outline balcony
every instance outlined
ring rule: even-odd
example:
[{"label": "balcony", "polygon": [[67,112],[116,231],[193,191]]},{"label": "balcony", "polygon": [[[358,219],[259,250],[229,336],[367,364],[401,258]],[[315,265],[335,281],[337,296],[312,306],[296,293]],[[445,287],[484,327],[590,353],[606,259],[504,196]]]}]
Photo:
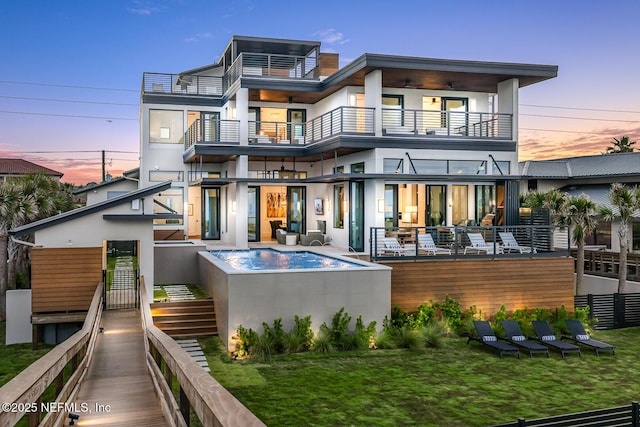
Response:
[{"label": "balcony", "polygon": [[485,139],[512,139],[512,114],[494,113],[428,110],[388,109],[382,109],[383,134],[390,136],[458,137],[469,137]]},{"label": "balcony", "polygon": [[238,120],[200,119],[196,119],[189,127],[184,136],[185,151],[195,144],[232,144],[239,145],[239,140],[240,126]]},{"label": "balcony", "polygon": [[269,77],[289,79],[318,79],[318,74],[319,66],[317,57],[313,53],[306,56],[301,56],[257,53],[241,53],[227,70],[224,77],[225,88],[229,87],[237,80],[241,77]]},{"label": "balcony", "polygon": [[256,121],[249,122],[249,144],[289,144],[306,145],[324,140],[337,135],[351,135],[374,136],[374,108],[349,107],[339,107],[305,123]]},{"label": "balcony", "polygon": [[188,75],[153,73],[143,73],[143,93],[148,94],[171,94],[197,96],[215,96],[220,97],[224,94],[223,87],[223,77],[215,77]]}]

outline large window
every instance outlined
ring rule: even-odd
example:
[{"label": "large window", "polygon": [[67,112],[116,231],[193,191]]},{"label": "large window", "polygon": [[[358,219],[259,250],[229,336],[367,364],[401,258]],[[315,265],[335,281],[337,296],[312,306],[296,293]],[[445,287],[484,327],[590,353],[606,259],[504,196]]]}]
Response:
[{"label": "large window", "polygon": [[183,111],[157,110],[149,110],[149,140],[153,143],[171,143],[175,144],[183,142],[184,129],[183,122]]},{"label": "large window", "polygon": [[487,175],[487,162],[482,160],[449,160],[449,174],[475,175]]},{"label": "large window", "polygon": [[476,193],[476,220],[479,221],[479,225],[486,226],[496,225],[495,219],[496,213],[495,186],[491,185],[478,185],[475,187]]},{"label": "large window", "polygon": [[344,228],[345,204],[345,192],[344,185],[334,185],[334,228]]},{"label": "large window", "polygon": [[414,172],[410,169],[415,167],[415,173],[420,174],[447,175],[448,171],[448,160],[427,160],[415,159],[410,162],[409,167],[409,173]]},{"label": "large window", "polygon": [[385,158],[383,161],[383,173],[403,173],[403,159],[391,158]]},{"label": "large window", "polygon": [[154,224],[183,224],[183,217],[182,219],[184,201],[183,192],[183,188],[179,187],[173,187],[163,191],[154,196],[153,201],[153,214],[170,214],[177,215],[180,217],[172,218],[154,219]]}]

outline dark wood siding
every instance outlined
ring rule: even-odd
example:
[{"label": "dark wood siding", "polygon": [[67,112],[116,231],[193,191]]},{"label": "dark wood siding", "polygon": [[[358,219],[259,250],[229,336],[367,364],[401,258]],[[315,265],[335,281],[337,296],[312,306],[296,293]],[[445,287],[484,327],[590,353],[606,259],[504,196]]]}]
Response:
[{"label": "dark wood siding", "polygon": [[31,253],[32,261],[32,313],[44,313],[88,310],[97,285],[102,279],[102,247],[91,248],[34,248]]},{"label": "dark wood siding", "polygon": [[573,259],[567,258],[513,259],[450,260],[419,262],[391,262],[385,263],[393,268],[392,275],[391,306],[400,306],[403,310],[414,311],[421,304],[430,300],[443,300],[446,294],[459,301],[463,310],[475,305],[486,318],[494,315],[503,303],[508,312],[525,307],[554,309],[563,305],[569,310],[573,309],[574,295]]}]

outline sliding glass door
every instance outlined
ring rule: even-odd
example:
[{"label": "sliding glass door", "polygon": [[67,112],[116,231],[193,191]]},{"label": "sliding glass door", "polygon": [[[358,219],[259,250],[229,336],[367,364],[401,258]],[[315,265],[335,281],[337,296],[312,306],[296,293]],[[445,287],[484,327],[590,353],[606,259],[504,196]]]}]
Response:
[{"label": "sliding glass door", "polygon": [[212,239],[216,240],[220,239],[220,188],[203,188],[202,200],[205,202],[202,205],[202,239]]},{"label": "sliding glass door", "polygon": [[364,181],[354,181],[350,183],[350,217],[349,240],[349,246],[356,251],[360,252],[364,251]]},{"label": "sliding glass door", "polygon": [[260,192],[259,187],[248,187],[248,200],[247,204],[248,208],[247,212],[248,214],[248,241],[255,242],[260,240],[260,221],[258,220],[260,217]]},{"label": "sliding glass door", "polygon": [[287,223],[288,231],[295,233],[305,233],[306,229],[306,224],[305,220],[306,216],[305,203],[305,199],[306,187],[291,186],[293,187],[287,187]]}]

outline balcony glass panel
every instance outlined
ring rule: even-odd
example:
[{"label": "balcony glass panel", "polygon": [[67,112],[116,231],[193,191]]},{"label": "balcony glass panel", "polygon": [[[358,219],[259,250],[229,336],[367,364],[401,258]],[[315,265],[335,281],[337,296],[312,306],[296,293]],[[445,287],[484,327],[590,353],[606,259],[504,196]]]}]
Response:
[{"label": "balcony glass panel", "polygon": [[487,173],[486,161],[474,160],[449,160],[449,174],[475,175],[486,175]]},{"label": "balcony glass panel", "polygon": [[447,160],[421,160],[417,159],[412,161],[413,166],[415,169],[415,173],[420,174],[447,175]]}]

